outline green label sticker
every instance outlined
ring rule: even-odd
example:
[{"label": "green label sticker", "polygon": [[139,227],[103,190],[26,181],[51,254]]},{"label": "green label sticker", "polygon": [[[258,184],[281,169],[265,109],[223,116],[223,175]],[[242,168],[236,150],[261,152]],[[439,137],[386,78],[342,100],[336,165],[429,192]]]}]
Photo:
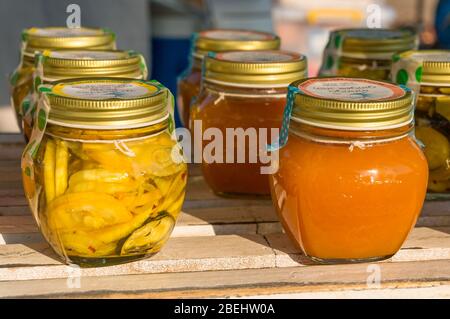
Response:
[{"label": "green label sticker", "polygon": [[42,82],[41,78],[38,76],[37,75],[34,81],[34,89],[37,90],[39,86]]},{"label": "green label sticker", "polygon": [[396,79],[396,83],[406,85],[408,81],[408,74],[406,70],[405,69],[401,69],[397,72]]},{"label": "green label sticker", "polygon": [[416,80],[417,82],[421,82],[422,78],[423,71],[423,67],[421,66],[420,66],[416,69],[415,74]]},{"label": "green label sticker", "polygon": [[30,108],[31,104],[29,100],[27,99],[25,99],[22,103],[22,113],[23,115],[27,114]]},{"label": "green label sticker", "polygon": [[330,55],[329,55],[326,60],[326,69],[331,69],[333,67],[334,61],[333,57]]},{"label": "green label sticker", "polygon": [[47,115],[45,111],[46,110],[40,109],[38,115],[38,127],[41,131],[45,128],[47,117]]},{"label": "green label sticker", "polygon": [[336,49],[340,47],[341,45],[342,36],[339,34],[338,33],[335,37],[334,41],[334,45]]}]

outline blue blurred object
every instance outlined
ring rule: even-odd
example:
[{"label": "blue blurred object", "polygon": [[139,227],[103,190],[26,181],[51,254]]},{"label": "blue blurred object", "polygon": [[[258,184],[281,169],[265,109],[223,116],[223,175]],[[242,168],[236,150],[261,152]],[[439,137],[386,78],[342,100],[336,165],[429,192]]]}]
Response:
[{"label": "blue blurred object", "polygon": [[[169,89],[174,94],[175,98],[177,94],[177,78],[179,74],[185,70],[188,64],[188,59],[190,51],[190,38],[174,38],[152,37],[152,49],[151,78],[157,80]],[[175,109],[175,116],[176,126],[178,127],[182,126],[180,120],[176,106]]]},{"label": "blue blurred object", "polygon": [[440,48],[450,49],[450,0],[440,0],[437,6],[436,12],[435,25],[437,35],[438,39],[438,44]]}]

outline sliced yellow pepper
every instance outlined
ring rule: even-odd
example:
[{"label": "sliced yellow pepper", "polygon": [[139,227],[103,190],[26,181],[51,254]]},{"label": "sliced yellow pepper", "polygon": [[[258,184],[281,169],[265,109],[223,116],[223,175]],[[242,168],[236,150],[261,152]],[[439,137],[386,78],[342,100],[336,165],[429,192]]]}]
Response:
[{"label": "sliced yellow pepper", "polygon": [[145,222],[154,212],[154,210],[148,210],[140,214],[135,215],[130,221],[107,227],[94,231],[90,232],[90,235],[94,238],[104,243],[109,243],[117,241],[127,236],[137,228],[142,226]]},{"label": "sliced yellow pepper", "polygon": [[57,197],[63,194],[67,187],[68,169],[68,165],[69,157],[68,148],[66,142],[60,140],[56,142],[56,150],[55,173],[55,196]]},{"label": "sliced yellow pepper", "polygon": [[112,171],[104,169],[99,168],[97,169],[87,169],[79,171],[72,175],[69,180],[69,186],[71,187],[78,183],[89,181],[93,181],[109,183],[129,182],[130,178],[128,173],[124,172],[116,171]]},{"label": "sliced yellow pepper", "polygon": [[48,208],[48,217],[50,227],[55,230],[62,229],[96,229],[115,224],[126,222],[132,219],[132,214],[125,208],[121,202],[110,195],[97,192],[86,192],[82,193],[69,193],[61,196],[52,201]]},{"label": "sliced yellow pepper", "polygon": [[105,256],[113,254],[116,250],[117,246],[116,243],[105,244],[89,235],[88,233],[81,231],[77,230],[69,232],[62,233],[60,237],[63,245],[68,252],[69,256],[74,251],[77,255],[89,257]]},{"label": "sliced yellow pepper", "polygon": [[119,197],[119,199],[126,207],[134,212],[137,207],[145,206],[147,209],[158,203],[162,197],[162,195],[160,191],[153,186],[153,189],[146,192],[140,193],[129,193]]},{"label": "sliced yellow pepper", "polygon": [[55,196],[55,152],[56,148],[54,140],[49,139],[46,144],[45,152],[44,157],[44,185],[47,204],[51,202]]},{"label": "sliced yellow pepper", "polygon": [[136,254],[143,254],[156,245],[167,240],[175,224],[175,220],[169,215],[165,213],[162,213],[153,220],[150,221],[138,229],[134,231],[124,243],[121,249],[121,255]]},{"label": "sliced yellow pepper", "polygon": [[130,157],[113,148],[115,146],[112,144],[92,144],[88,143],[83,145],[83,150],[86,155],[98,163],[104,168],[110,170],[116,170],[123,171],[132,172],[132,162]]},{"label": "sliced yellow pepper", "polygon": [[109,183],[93,181],[84,181],[86,182],[71,183],[67,191],[68,193],[87,192],[91,192],[100,191],[107,194],[126,193],[134,191],[137,187],[135,182],[129,181],[124,182],[120,183]]}]

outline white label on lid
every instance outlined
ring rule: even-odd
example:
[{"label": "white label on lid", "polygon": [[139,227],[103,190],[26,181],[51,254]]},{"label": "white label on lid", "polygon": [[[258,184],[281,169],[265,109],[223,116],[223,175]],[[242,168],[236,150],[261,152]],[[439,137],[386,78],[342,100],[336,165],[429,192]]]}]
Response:
[{"label": "white label on lid", "polygon": [[49,56],[53,58],[63,59],[86,60],[114,60],[126,58],[127,54],[123,52],[98,51],[80,50],[77,51],[73,50],[64,50],[62,51],[51,51]]},{"label": "white label on lid", "polygon": [[32,28],[28,30],[28,33],[34,35],[45,37],[67,37],[88,36],[100,35],[104,34],[104,31],[100,29],[78,28],[60,28],[57,27],[53,28]]},{"label": "white label on lid", "polygon": [[236,51],[234,52],[230,52],[218,53],[216,56],[217,59],[229,61],[242,62],[282,62],[291,61],[295,59],[299,59],[300,58],[291,54],[280,52],[282,51]]},{"label": "white label on lid", "polygon": [[405,37],[406,35],[405,31],[396,30],[374,29],[367,29],[363,30],[351,30],[344,32],[345,37],[353,38],[369,39],[367,40],[378,39],[392,39]]},{"label": "white label on lid", "polygon": [[121,99],[126,100],[147,97],[153,95],[159,89],[155,86],[140,82],[129,82],[125,83],[121,82],[95,82],[97,83],[89,82],[79,82],[77,83],[62,83],[55,85],[52,89],[52,93],[66,97],[90,100],[98,100]]},{"label": "white label on lid", "polygon": [[332,78],[319,78],[317,79],[312,79],[301,83],[298,87],[304,94],[318,98],[348,101],[379,101],[399,98],[405,95],[405,90],[398,86],[388,83],[362,79]]},{"label": "white label on lid", "polygon": [[200,33],[200,36],[211,39],[224,40],[249,40],[247,41],[256,40],[268,40],[274,38],[274,36],[270,34],[251,31],[237,30],[212,30],[210,31],[205,31]]}]

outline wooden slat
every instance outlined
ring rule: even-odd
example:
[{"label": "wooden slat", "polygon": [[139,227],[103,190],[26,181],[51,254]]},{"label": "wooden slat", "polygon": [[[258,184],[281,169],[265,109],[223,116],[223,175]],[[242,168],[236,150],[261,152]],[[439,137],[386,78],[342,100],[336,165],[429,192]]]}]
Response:
[{"label": "wooden slat", "polygon": [[[264,205],[243,207],[218,207],[206,208],[202,207],[186,209],[180,216],[173,234],[174,237],[199,236],[207,236],[233,234],[261,234],[282,233],[282,228],[272,206],[268,204]],[[43,238],[37,233],[39,231],[27,206],[20,207],[20,215],[15,211],[11,214],[2,215],[5,208],[7,212],[12,207],[6,208],[0,207],[0,244],[13,243],[20,243],[39,242]],[[417,223],[416,227],[450,227],[450,213],[443,216],[421,216]],[[424,214],[429,213],[425,211]]]},{"label": "wooden slat", "polygon": [[[399,252],[388,260],[397,262],[404,261],[411,261],[445,259],[450,259],[450,227],[435,228],[419,227],[413,230]],[[277,267],[287,267],[296,266],[300,263],[309,263],[307,259],[294,247],[284,234],[269,234],[265,237],[274,251],[277,257]]]},{"label": "wooden slat", "polygon": [[[246,296],[282,294],[297,296],[364,296],[360,292],[367,292],[367,265],[314,266],[291,244],[282,231],[270,199],[223,198],[214,194],[204,182],[199,165],[189,165],[189,176],[186,200],[172,237],[161,252],[149,259],[111,267],[82,269],[82,286],[78,289],[68,289],[66,277],[75,270],[60,263],[39,233],[31,216],[22,190],[19,158],[24,146],[21,134],[0,135],[0,297],[30,296],[51,297],[195,297]],[[388,296],[392,288],[402,288],[406,296],[426,291],[433,296],[445,296],[450,287],[450,202],[426,202],[417,225],[400,251],[390,260],[376,264],[382,269],[382,288]]]},{"label": "wooden slat", "polygon": [[[177,273],[124,275],[91,277],[81,276],[79,288],[69,288],[67,277],[42,281],[37,280],[9,281],[0,282],[0,297],[61,297],[102,298],[106,297],[119,298],[162,298],[167,297],[174,298],[215,297],[259,295],[288,294],[306,292],[360,291],[372,288],[366,284],[371,271],[366,264],[354,264],[348,265],[301,267],[256,269]],[[380,274],[380,289],[402,289],[422,287],[443,287],[447,289],[450,282],[450,260],[439,260],[435,261],[392,263],[378,263]]]},{"label": "wooden slat", "polygon": [[[84,276],[100,276],[147,273],[240,269],[278,267],[288,267],[310,264],[290,243],[284,234],[270,234],[266,236],[248,235],[232,235],[201,237],[171,238],[163,250],[152,258],[127,264],[109,267],[82,270]],[[20,244],[0,245],[0,281],[58,278],[64,277],[67,273],[67,267],[59,263],[51,250],[45,243],[40,244]],[[429,228],[415,228],[412,233],[398,254],[391,261],[408,261],[450,259],[450,228],[433,229]]]}]

